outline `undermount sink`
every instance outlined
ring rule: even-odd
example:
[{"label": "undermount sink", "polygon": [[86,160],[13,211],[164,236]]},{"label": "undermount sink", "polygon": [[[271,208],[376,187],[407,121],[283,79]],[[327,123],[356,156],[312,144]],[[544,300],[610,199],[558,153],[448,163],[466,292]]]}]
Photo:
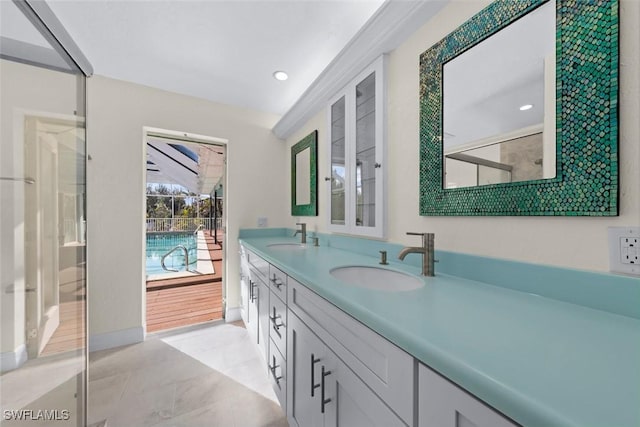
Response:
[{"label": "undermount sink", "polygon": [[365,266],[346,266],[334,268],[329,273],[335,278],[349,285],[375,290],[392,291],[408,291],[418,289],[424,286],[424,282],[421,278],[408,274],[397,271],[379,267]]},{"label": "undermount sink", "polygon": [[275,244],[270,244],[266,246],[271,249],[284,250],[298,250],[305,249],[306,245],[299,243],[273,243]]}]

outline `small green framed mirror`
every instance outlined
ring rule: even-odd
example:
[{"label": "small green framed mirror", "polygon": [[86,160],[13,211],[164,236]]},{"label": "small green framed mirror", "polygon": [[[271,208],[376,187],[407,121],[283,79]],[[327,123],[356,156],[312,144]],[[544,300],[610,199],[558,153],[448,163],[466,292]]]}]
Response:
[{"label": "small green framed mirror", "polygon": [[294,145],[291,149],[291,214],[295,216],[317,216],[318,207],[317,198],[317,129]]},{"label": "small green framed mirror", "polygon": [[588,216],[618,216],[618,0],[496,0],[420,56],[420,216],[496,216],[505,215]]}]

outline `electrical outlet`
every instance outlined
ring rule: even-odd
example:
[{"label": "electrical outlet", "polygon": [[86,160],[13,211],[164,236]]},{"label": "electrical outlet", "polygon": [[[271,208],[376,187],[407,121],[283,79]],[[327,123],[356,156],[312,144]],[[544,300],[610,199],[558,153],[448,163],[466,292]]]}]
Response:
[{"label": "electrical outlet", "polygon": [[621,255],[620,259],[623,264],[640,264],[638,259],[639,255],[638,251],[639,237],[621,237],[620,240],[620,249]]},{"label": "electrical outlet", "polygon": [[260,229],[261,228],[267,227],[268,221],[267,222],[267,217],[258,217],[257,221],[257,225]]},{"label": "electrical outlet", "polygon": [[610,271],[640,276],[640,227],[611,227],[608,229],[609,237]]}]

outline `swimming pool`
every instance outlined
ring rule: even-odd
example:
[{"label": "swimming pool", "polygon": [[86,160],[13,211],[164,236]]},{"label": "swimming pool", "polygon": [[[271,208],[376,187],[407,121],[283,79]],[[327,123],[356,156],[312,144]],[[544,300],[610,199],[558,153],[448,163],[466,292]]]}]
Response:
[{"label": "swimming pool", "polygon": [[[155,233],[146,235],[146,275],[169,273],[161,267],[161,259],[165,254],[178,245],[183,245],[188,249],[189,261],[189,266],[194,267],[197,261],[197,245],[195,236],[191,233]],[[164,260],[166,267],[183,271],[185,270],[184,252],[181,250],[177,250]]]}]

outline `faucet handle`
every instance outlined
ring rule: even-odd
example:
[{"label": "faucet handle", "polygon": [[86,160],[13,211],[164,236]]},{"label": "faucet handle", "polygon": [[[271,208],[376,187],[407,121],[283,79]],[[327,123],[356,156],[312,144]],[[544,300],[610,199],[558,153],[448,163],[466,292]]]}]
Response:
[{"label": "faucet handle", "polygon": [[422,246],[425,248],[430,247],[432,251],[433,249],[433,244],[435,236],[435,233],[424,233],[409,232],[405,233],[408,235],[421,236],[422,238]]}]

